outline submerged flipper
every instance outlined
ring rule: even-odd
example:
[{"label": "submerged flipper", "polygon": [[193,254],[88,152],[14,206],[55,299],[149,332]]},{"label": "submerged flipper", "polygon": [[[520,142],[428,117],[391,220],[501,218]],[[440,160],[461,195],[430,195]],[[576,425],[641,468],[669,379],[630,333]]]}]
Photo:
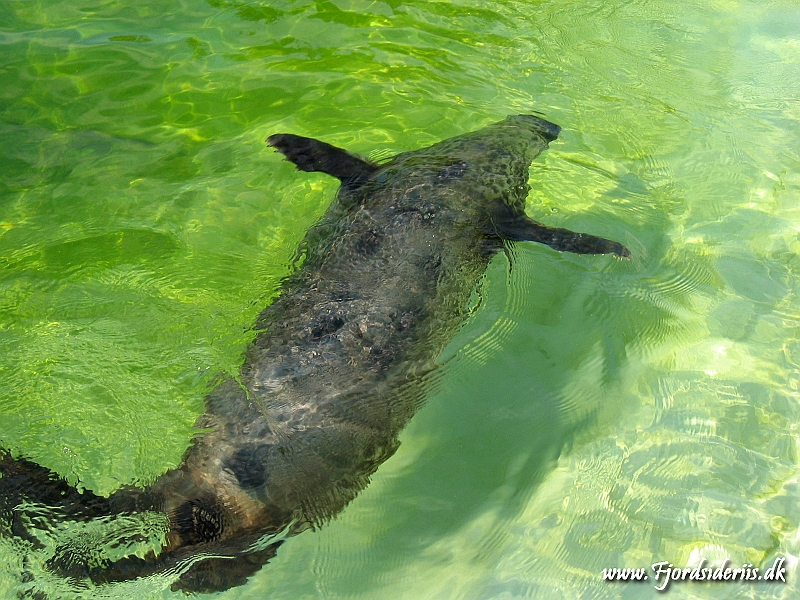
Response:
[{"label": "submerged flipper", "polygon": [[6,529],[26,539],[32,539],[17,521],[20,513],[15,509],[26,501],[42,504],[58,511],[64,517],[77,520],[83,520],[110,514],[111,506],[109,499],[98,496],[89,491],[80,492],[50,470],[24,458],[15,459],[4,449],[0,448],[0,531]]},{"label": "submerged flipper", "polygon": [[344,183],[352,184],[366,180],[377,170],[378,166],[363,158],[321,141],[315,139],[289,134],[274,134],[267,139],[268,144],[285,155],[287,160],[295,164],[299,170],[310,172],[322,172],[338,178]]},{"label": "submerged flipper", "polygon": [[492,220],[496,233],[503,239],[514,241],[535,241],[549,246],[558,251],[565,251],[580,254],[605,254],[612,253],[625,258],[630,258],[631,254],[629,250],[621,244],[613,241],[588,234],[574,232],[564,229],[548,227],[537,223],[524,214],[512,217],[506,215]]}]

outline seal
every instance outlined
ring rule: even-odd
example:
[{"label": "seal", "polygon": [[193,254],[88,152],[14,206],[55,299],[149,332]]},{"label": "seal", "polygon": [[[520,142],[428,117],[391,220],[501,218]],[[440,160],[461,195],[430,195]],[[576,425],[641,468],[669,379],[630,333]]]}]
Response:
[{"label": "seal", "polygon": [[492,258],[508,241],[536,241],[563,253],[631,255],[622,244],[590,235],[554,228],[533,221],[524,213],[530,163],[561,132],[559,127],[534,115],[519,115],[419,150],[400,154],[380,165],[321,141],[290,134],[274,134],[266,141],[302,171],[325,173],[341,180],[340,190],[322,219],[308,231],[300,246],[295,270],[283,281],[278,298],[257,317],[256,334],[237,377],[224,380],[211,392],[197,426],[203,431],[187,451],[180,466],[166,473],[147,489],[124,488],[105,498],[76,490],[42,466],[6,453],[0,461],[0,516],[5,531],[37,543],[34,521],[23,517],[30,502],[57,508],[59,518],[82,521],[117,515],[165,515],[161,546],[144,556],[124,555],[125,540],[116,541],[117,557],[87,558],[84,545],[66,543],[53,550],[49,565],[54,571],[99,582],[127,579],[170,570],[176,574],[175,587],[193,591],[222,590],[242,583],[273,556],[282,538],[319,526],[337,514],[368,484],[371,474],[398,449],[398,434],[421,405],[438,356],[466,317],[470,294]]}]

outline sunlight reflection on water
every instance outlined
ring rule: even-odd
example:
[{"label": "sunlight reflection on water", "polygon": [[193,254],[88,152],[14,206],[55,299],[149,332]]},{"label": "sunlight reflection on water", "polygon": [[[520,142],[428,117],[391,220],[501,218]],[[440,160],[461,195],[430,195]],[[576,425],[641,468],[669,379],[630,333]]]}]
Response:
[{"label": "sunlight reflection on water", "polygon": [[[263,138],[279,130],[314,136],[363,154],[416,149],[518,112],[541,111],[565,130],[532,167],[528,214],[545,223],[618,239],[633,251],[632,261],[560,255],[547,248],[521,243],[493,262],[481,287],[482,302],[445,354],[452,359],[425,408],[404,432],[402,448],[342,516],[318,532],[287,541],[271,564],[226,597],[637,598],[657,595],[650,584],[608,584],[601,581],[602,567],[642,567],[663,559],[680,566],[697,557],[763,565],[778,555],[790,557],[788,584],[674,584],[669,594],[689,598],[796,596],[798,366],[798,165],[798,7],[790,2],[499,2],[494,4],[422,2],[232,2],[190,0],[166,3],[10,2],[3,6],[2,59],[0,256],[4,265],[0,346],[8,364],[0,371],[2,443],[103,494],[129,483],[147,483],[180,460],[213,375],[238,369],[254,317],[273,296],[302,236],[335,194],[335,183],[322,177],[301,177],[264,147]],[[8,598],[33,585],[60,596],[78,593],[38,571],[36,584],[22,582],[21,550],[2,539],[0,592]],[[103,592],[111,596],[172,595],[153,581]]]}]

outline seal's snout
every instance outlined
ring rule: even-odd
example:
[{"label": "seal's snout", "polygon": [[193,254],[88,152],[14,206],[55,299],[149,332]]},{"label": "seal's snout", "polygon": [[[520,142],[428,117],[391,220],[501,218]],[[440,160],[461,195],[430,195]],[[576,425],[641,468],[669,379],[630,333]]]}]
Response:
[{"label": "seal's snout", "polygon": [[549,142],[557,139],[561,131],[561,127],[553,123],[533,115],[522,115],[528,122],[530,127],[538,132]]},{"label": "seal's snout", "polygon": [[508,118],[507,120],[518,126],[523,127],[540,135],[548,142],[555,140],[561,131],[561,127],[553,123],[534,115],[517,115]]}]

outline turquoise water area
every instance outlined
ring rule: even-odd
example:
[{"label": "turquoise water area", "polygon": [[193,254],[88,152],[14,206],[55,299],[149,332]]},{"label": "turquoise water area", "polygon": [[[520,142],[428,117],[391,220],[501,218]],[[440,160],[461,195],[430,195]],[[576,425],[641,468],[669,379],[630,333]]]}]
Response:
[{"label": "turquoise water area", "polygon": [[[226,0],[3,0],[0,14],[0,445],[49,467],[78,485],[105,495],[126,484],[145,485],[180,461],[215,376],[238,371],[256,314],[273,298],[301,239],[333,198],[338,183],[325,175],[298,173],[263,143],[275,131],[313,136],[377,159],[428,145],[516,114],[538,110],[565,130],[532,167],[528,214],[541,222],[616,239],[631,249],[633,259],[568,255],[528,242],[496,257],[475,293],[477,309],[440,360],[448,365],[424,408],[403,433],[401,450],[377,472],[370,487],[327,527],[287,540],[274,560],[243,586],[218,595],[225,598],[499,598],[660,598],[652,582],[604,583],[602,568],[730,562],[765,567],[786,556],[787,583],[671,583],[670,598],[790,598],[798,596],[800,317],[800,6],[793,1],[663,0],[449,2],[337,0],[263,2]],[[52,597],[181,598],[159,577],[94,589],[49,574],[46,551],[0,536],[0,597],[42,593]]]}]

